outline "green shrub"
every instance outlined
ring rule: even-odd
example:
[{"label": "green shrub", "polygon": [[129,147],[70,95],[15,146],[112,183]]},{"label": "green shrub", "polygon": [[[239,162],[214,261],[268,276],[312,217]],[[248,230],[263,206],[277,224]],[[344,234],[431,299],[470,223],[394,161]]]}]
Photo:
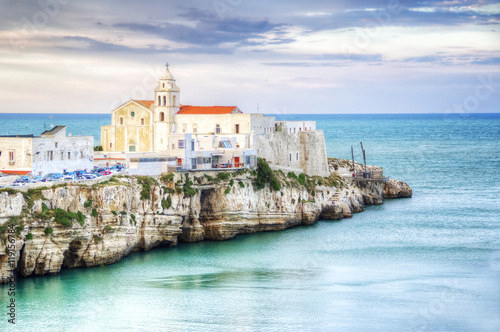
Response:
[{"label": "green shrub", "polygon": [[62,209],[58,208],[54,210],[54,221],[57,223],[62,225],[66,227],[70,227],[72,226],[72,222],[70,219],[70,217],[67,212]]},{"label": "green shrub", "polygon": [[76,214],[76,221],[82,225],[85,223],[85,219],[86,219],[85,215],[80,211],[79,210]]},{"label": "green shrub", "polygon": [[18,236],[21,235],[22,230],[23,232],[24,226],[25,225],[18,225],[20,226],[16,226],[15,229],[16,233]]},{"label": "green shrub", "polygon": [[134,224],[135,226],[137,223],[135,214],[130,214],[130,217]]},{"label": "green shrub", "polygon": [[160,180],[165,183],[169,182],[173,182],[175,174],[173,173],[166,173],[168,174],[163,174],[160,176]]},{"label": "green shrub", "polygon": [[161,204],[163,209],[168,209],[170,208],[172,204],[172,200],[170,195],[168,195],[167,198],[162,200]]},{"label": "green shrub", "polygon": [[46,227],[44,231],[45,235],[53,234],[53,229],[50,227]]},{"label": "green shrub", "polygon": [[102,237],[101,237],[97,235],[93,235],[93,238],[96,243],[101,242],[103,240]]},{"label": "green shrub", "polygon": [[306,181],[306,178],[304,173],[301,173],[298,177],[298,181],[301,185],[305,185]]},{"label": "green shrub", "polygon": [[115,216],[117,216],[117,212],[115,211],[111,211],[111,213]]},{"label": "green shrub", "polygon": [[178,194],[184,193],[183,192],[183,188],[178,186],[176,186],[175,189]]},{"label": "green shrub", "polygon": [[93,218],[97,218],[98,214],[97,215],[97,211],[94,207],[94,209],[92,209],[91,215]]},{"label": "green shrub", "polygon": [[297,179],[297,175],[293,172],[288,172],[288,178]]},{"label": "green shrub", "polygon": [[44,203],[42,203],[42,213],[45,213],[49,211],[49,210],[46,204]]},{"label": "green shrub", "polygon": [[245,188],[245,184],[241,181],[238,182],[238,183],[241,188]]},{"label": "green shrub", "polygon": [[104,228],[103,232],[106,233],[110,233],[114,232],[114,230],[111,226],[107,225],[104,227]]},{"label": "green shrub", "polygon": [[195,189],[192,187],[193,183],[189,178],[189,174],[187,172],[185,175],[186,180],[183,189],[184,194],[189,197],[194,196],[196,193]]},{"label": "green shrub", "polygon": [[84,203],[84,207],[86,208],[90,208],[92,206],[93,202],[93,200],[89,199]]},{"label": "green shrub", "polygon": [[323,183],[321,179],[318,180],[318,185],[321,186],[323,185]]},{"label": "green shrub", "polygon": [[224,192],[227,196],[231,191],[231,187],[227,187]]},{"label": "green shrub", "polygon": [[205,174],[204,175],[204,176],[207,180],[212,182],[214,179],[212,176]]},{"label": "green shrub", "polygon": [[265,160],[261,158],[258,158],[257,169],[257,175],[254,184],[255,188],[258,190],[265,188],[267,184],[270,184],[271,189],[275,191],[279,191],[281,189],[281,185],[278,179]]},{"label": "green shrub", "polygon": [[231,188],[234,184],[234,181],[235,180],[231,179],[229,184]]},{"label": "green shrub", "polygon": [[148,200],[151,198],[152,186],[156,184],[158,184],[157,183],[155,179],[148,176],[141,176],[143,177],[138,177],[138,182],[142,185],[142,189],[140,193],[140,199],[143,200]]},{"label": "green shrub", "polygon": [[32,233],[28,233],[26,236],[26,240],[32,240],[33,238],[33,237]]},{"label": "green shrub", "polygon": [[230,173],[222,171],[218,173],[216,179],[218,180],[225,181],[229,179],[230,175]]}]

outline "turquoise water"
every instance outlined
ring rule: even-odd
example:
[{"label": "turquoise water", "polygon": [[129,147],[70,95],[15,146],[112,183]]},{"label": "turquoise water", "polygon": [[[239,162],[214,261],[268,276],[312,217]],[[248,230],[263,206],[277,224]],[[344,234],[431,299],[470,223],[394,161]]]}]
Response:
[{"label": "turquoise water", "polygon": [[[90,330],[251,331],[494,331],[500,330],[500,130],[500,115],[492,115],[371,115],[299,116],[279,115],[280,119],[316,119],[319,128],[324,129],[329,156],[350,158],[350,146],[355,145],[356,160],[361,162],[359,142],[363,141],[369,163],[384,166],[386,175],[404,180],[411,185],[415,196],[411,199],[387,200],[383,206],[374,206],[348,220],[337,222],[321,221],[312,226],[295,228],[285,231],[238,236],[233,241],[181,244],[176,248],[157,249],[147,253],[136,253],[111,266],[63,271],[59,276],[18,280],[16,299],[18,305],[17,330]],[[0,303],[8,303],[7,286],[0,288]],[[0,324],[0,329],[8,325],[5,317]]]}]

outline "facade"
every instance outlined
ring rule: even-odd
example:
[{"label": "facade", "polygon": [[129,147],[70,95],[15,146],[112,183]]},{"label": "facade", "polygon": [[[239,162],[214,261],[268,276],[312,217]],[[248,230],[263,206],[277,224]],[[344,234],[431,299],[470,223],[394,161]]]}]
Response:
[{"label": "facade", "polygon": [[[167,66],[165,74],[161,77],[155,90],[153,100],[132,100],[112,111],[112,124],[101,128],[101,143],[104,152],[95,159],[111,160],[126,156],[130,174],[142,174],[141,167],[148,163],[145,167],[157,174],[167,169],[192,170],[234,167],[256,167],[256,156],[262,156],[277,167],[285,167],[300,172],[305,171],[312,175],[327,175],[326,150],[322,131],[317,131],[315,122],[311,121],[276,122],[274,117],[261,114],[245,114],[237,106],[193,106],[180,104],[180,89]],[[307,146],[314,136],[320,140],[311,146]]]},{"label": "facade", "polygon": [[44,175],[48,173],[63,172],[64,170],[73,171],[79,169],[93,169],[93,154],[94,140],[92,136],[66,136],[66,127],[62,126],[56,126],[51,131],[46,131],[37,137],[32,135],[26,136],[6,136],[0,137],[0,171],[5,173],[24,174],[31,172],[37,175]]}]

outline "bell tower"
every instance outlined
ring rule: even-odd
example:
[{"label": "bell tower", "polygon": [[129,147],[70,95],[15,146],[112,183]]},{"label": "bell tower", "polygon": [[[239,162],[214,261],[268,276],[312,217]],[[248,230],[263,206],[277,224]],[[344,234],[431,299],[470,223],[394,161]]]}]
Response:
[{"label": "bell tower", "polygon": [[167,63],[165,72],[159,80],[158,85],[155,89],[154,109],[155,109],[154,115],[155,129],[154,127],[155,145],[154,150],[158,152],[168,150],[169,144],[168,140],[169,136],[174,130],[174,116],[180,109],[180,90],[176,83],[176,81],[169,69],[169,65]]}]

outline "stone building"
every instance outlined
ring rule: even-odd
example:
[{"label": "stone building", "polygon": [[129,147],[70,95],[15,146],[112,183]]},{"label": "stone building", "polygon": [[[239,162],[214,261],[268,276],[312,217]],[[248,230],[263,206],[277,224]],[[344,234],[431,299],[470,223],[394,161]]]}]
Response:
[{"label": "stone building", "polygon": [[[170,166],[185,170],[218,168],[225,167],[255,167],[257,155],[264,157],[275,167],[285,167],[300,172],[304,171],[312,175],[327,175],[326,150],[322,131],[318,131],[314,121],[300,122],[276,122],[274,117],[261,114],[245,114],[236,106],[193,106],[180,104],[180,89],[168,67],[154,91],[154,100],[131,100],[112,111],[112,124],[101,128],[101,144],[104,150],[102,159],[110,160],[125,155],[134,174],[134,167],[140,168],[141,161],[158,164],[160,159],[168,162]],[[155,166],[158,174],[160,168]]]},{"label": "stone building", "polygon": [[37,175],[44,175],[48,173],[63,172],[64,170],[73,171],[79,169],[93,169],[93,154],[94,140],[93,136],[66,136],[66,126],[56,126],[51,130],[43,132],[40,136],[27,135],[25,136],[0,136],[0,171],[5,173],[20,174],[25,174],[31,172]]}]

